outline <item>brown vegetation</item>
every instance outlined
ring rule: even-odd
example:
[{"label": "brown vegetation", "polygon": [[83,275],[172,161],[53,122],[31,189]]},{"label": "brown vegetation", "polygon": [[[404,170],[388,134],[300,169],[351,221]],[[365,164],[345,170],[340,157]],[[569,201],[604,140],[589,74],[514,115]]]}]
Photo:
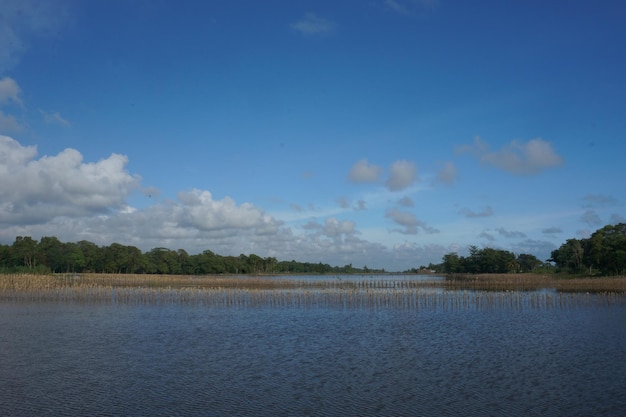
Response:
[{"label": "brown vegetation", "polygon": [[421,279],[384,279],[374,276],[353,280],[344,280],[332,277],[308,280],[284,277],[224,276],[189,276],[102,274],[25,275],[0,275],[0,300],[16,302],[86,302],[140,304],[163,304],[182,303],[195,305],[251,307],[255,306],[342,307],[364,307],[371,308],[388,307],[412,309],[430,308],[469,309],[488,307],[561,307],[599,303],[626,303],[626,278],[561,279],[548,275],[517,274],[459,275],[443,280],[425,281]]},{"label": "brown vegetation", "polygon": [[626,294],[626,277],[597,277],[575,278],[551,274],[540,274],[525,273],[521,274],[452,274],[445,281],[444,287],[448,289],[465,289],[491,291],[524,291],[544,289],[554,289],[561,292],[587,292],[594,293],[603,292],[621,294]]}]

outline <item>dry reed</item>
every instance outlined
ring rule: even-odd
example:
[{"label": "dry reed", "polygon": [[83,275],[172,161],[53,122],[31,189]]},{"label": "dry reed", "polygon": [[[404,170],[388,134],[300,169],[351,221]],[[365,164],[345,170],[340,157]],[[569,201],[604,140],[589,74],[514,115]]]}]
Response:
[{"label": "dry reed", "polygon": [[73,274],[61,275],[0,275],[0,300],[16,302],[112,303],[135,304],[183,304],[215,306],[257,307],[266,306],[289,307],[318,307],[432,309],[531,308],[569,307],[602,304],[626,304],[626,278],[604,278],[589,280],[580,279],[562,280],[546,276],[521,277],[516,275],[466,276],[440,281],[365,279],[355,281],[334,279],[304,280],[286,278],[239,276],[166,276],[144,275]]},{"label": "dry reed", "polygon": [[550,275],[528,274],[481,274],[477,275],[467,274],[458,274],[449,276],[444,283],[444,288],[451,289],[466,289],[492,291],[526,291],[544,289],[552,289],[565,292],[578,292],[626,294],[626,277],[603,277],[573,278]]}]

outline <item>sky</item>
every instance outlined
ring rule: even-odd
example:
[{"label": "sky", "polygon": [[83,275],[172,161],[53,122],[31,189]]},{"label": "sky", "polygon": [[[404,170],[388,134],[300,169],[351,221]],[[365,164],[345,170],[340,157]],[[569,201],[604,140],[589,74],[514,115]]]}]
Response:
[{"label": "sky", "polygon": [[262,257],[399,271],[442,261],[442,256],[453,251],[465,256],[470,245],[532,254],[543,260],[569,238],[584,238],[605,225],[626,221],[626,5],[623,1],[383,0],[208,1],[128,0],[0,0],[0,243],[11,244],[17,236],[55,236],[66,243],[87,240],[103,246],[116,242],[146,250],[162,247],[196,254],[208,249],[220,255],[256,254]]}]

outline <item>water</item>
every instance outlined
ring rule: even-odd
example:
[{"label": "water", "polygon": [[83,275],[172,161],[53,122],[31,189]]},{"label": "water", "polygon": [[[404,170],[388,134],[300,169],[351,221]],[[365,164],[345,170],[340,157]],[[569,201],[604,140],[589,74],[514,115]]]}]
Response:
[{"label": "water", "polygon": [[332,281],[355,282],[369,281],[376,282],[391,282],[412,281],[425,282],[430,281],[432,282],[443,281],[444,277],[441,275],[417,274],[365,274],[361,275],[357,274],[319,275],[311,274],[306,274],[302,275],[281,275],[271,276],[272,279],[284,279],[288,280],[309,282],[322,281]]},{"label": "water", "polygon": [[77,415],[188,416],[410,416],[421,415],[626,416],[626,313],[622,304],[556,308],[413,309],[270,306],[266,307],[215,307],[177,303],[168,305],[85,303],[0,303],[0,416],[73,416]]}]

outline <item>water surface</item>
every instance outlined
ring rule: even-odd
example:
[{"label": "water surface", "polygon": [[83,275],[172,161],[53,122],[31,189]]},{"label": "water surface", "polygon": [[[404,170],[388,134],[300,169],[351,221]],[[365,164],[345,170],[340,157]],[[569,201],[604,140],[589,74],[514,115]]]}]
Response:
[{"label": "water surface", "polygon": [[619,304],[560,308],[411,309],[270,306],[264,307],[216,307],[183,304],[157,305],[42,303],[5,303],[0,303],[0,416],[114,415],[161,416],[178,415],[223,416],[332,415],[336,416],[431,415],[617,416],[626,414],[626,399],[622,392],[626,383],[626,312]]}]

